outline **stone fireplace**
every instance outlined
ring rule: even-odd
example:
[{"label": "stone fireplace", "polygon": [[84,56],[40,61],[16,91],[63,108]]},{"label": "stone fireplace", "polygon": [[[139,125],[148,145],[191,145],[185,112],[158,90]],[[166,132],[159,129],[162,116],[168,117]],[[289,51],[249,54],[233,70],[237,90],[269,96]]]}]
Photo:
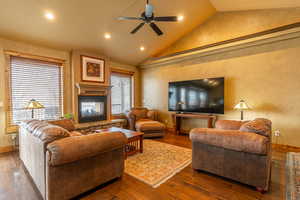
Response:
[{"label": "stone fireplace", "polygon": [[107,96],[87,96],[79,95],[78,98],[78,119],[79,123],[95,122],[98,121],[107,120]]}]

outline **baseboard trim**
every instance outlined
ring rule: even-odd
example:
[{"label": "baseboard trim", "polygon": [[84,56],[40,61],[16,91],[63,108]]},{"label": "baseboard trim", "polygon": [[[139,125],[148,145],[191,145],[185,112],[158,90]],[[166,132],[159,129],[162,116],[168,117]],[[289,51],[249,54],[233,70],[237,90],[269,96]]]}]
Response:
[{"label": "baseboard trim", "polygon": [[15,151],[15,147],[12,145],[8,146],[6,146],[0,147],[0,153],[5,153]]}]

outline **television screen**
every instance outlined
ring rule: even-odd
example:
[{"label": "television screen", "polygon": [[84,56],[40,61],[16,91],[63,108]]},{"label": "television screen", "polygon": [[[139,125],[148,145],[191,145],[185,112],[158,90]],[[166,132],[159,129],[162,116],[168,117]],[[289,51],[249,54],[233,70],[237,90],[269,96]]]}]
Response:
[{"label": "television screen", "polygon": [[175,82],[169,82],[169,111],[199,113],[224,114],[224,78],[209,78],[207,79],[195,80]]}]

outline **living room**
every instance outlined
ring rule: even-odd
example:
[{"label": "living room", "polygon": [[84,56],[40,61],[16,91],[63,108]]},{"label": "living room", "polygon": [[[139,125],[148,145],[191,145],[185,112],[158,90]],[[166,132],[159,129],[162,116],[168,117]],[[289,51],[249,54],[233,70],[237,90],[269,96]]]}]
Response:
[{"label": "living room", "polygon": [[110,2],[101,0],[67,2],[55,0],[29,1],[5,0],[0,3],[0,179],[0,199],[209,199],[282,199],[293,200],[300,199],[299,184],[300,136],[298,135],[300,114],[299,52],[300,48],[300,4],[297,0],[259,1],[193,0],[189,1],[127,0]]}]

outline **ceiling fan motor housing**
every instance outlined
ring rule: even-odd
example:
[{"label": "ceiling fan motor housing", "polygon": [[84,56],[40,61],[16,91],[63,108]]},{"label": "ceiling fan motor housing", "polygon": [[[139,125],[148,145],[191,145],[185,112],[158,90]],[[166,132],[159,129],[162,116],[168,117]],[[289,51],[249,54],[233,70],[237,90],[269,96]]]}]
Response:
[{"label": "ceiling fan motor housing", "polygon": [[153,6],[149,4],[146,4],[145,15],[147,18],[151,18],[153,15]]}]

